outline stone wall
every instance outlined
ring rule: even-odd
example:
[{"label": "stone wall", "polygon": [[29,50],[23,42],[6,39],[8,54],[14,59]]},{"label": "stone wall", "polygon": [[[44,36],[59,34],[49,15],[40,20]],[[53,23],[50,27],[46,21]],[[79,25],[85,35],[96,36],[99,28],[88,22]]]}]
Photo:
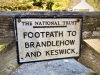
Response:
[{"label": "stone wall", "polygon": [[83,39],[88,39],[95,38],[93,39],[97,38],[100,38],[100,15],[88,15],[84,16],[83,29]]},{"label": "stone wall", "polygon": [[11,41],[15,40],[14,35],[14,26],[13,19],[15,15],[21,15],[19,16],[28,15],[36,15],[41,17],[41,15],[59,15],[57,16],[62,15],[78,15],[76,16],[81,15],[83,15],[83,21],[84,19],[83,24],[83,29],[82,27],[83,35],[83,39],[98,38],[100,38],[100,14],[99,16],[100,13],[98,12],[93,13],[95,12],[0,12],[0,36],[1,34],[0,39],[0,44],[6,43],[10,43]]},{"label": "stone wall", "polygon": [[13,21],[13,17],[8,15],[9,16],[0,16],[0,36],[1,34],[0,39],[0,43],[10,43],[13,39],[14,41],[14,28]]}]

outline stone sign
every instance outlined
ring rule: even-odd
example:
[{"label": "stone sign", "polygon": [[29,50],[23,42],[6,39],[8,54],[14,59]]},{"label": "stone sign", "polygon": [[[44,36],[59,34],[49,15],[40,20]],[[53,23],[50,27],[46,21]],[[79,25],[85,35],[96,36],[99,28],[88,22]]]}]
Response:
[{"label": "stone sign", "polygon": [[14,19],[15,30],[16,38],[18,59],[18,63],[22,63],[27,62],[45,60],[56,59],[72,57],[79,57],[80,53],[81,38],[81,34],[82,28],[81,30],[82,24],[82,17],[80,16],[63,16],[58,17],[54,16],[50,17],[51,16],[46,17],[48,16],[37,17],[27,16],[19,17],[21,16],[16,16]]}]

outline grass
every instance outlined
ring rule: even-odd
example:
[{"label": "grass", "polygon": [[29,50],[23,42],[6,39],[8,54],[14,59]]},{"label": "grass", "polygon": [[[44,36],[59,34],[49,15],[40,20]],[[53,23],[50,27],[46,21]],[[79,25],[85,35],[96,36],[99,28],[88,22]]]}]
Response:
[{"label": "grass", "polygon": [[1,51],[9,45],[7,44],[2,44],[4,45],[0,45],[0,51]]}]

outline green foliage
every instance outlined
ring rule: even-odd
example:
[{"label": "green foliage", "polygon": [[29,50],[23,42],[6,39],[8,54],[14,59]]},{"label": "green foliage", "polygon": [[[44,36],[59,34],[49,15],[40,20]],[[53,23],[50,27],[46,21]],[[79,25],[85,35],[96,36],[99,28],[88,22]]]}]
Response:
[{"label": "green foliage", "polygon": [[95,8],[96,10],[100,10],[100,0],[88,0],[89,4]]},{"label": "green foliage", "polygon": [[52,2],[54,1],[49,1],[48,3],[47,1],[46,7],[47,5],[46,9],[52,10],[52,7],[54,3]]},{"label": "green foliage", "polygon": [[22,10],[27,11],[32,11],[37,9],[38,10],[42,10],[40,9],[45,10],[59,11],[61,11],[66,10],[70,4],[72,2],[69,0],[0,0],[0,10],[3,11],[24,11]]},{"label": "green foliage", "polygon": [[62,11],[67,9],[70,4],[70,0],[33,0],[33,4],[34,6],[43,7],[41,8],[46,9],[54,11]]},{"label": "green foliage", "polygon": [[43,3],[44,5],[46,0],[33,0],[33,4],[34,6],[43,7]]},{"label": "green foliage", "polygon": [[24,10],[28,10],[32,8],[33,6],[31,1],[29,0],[9,0],[11,1],[6,0],[8,1],[3,2],[5,1],[1,1],[0,4],[0,10],[5,11],[13,11]]},{"label": "green foliage", "polygon": [[7,44],[2,44],[4,45],[0,45],[0,51],[1,51],[9,45]]},{"label": "green foliage", "polygon": [[54,5],[52,6],[52,10],[55,11],[61,11],[66,10],[69,6],[71,2],[69,1],[71,0],[53,0]]}]

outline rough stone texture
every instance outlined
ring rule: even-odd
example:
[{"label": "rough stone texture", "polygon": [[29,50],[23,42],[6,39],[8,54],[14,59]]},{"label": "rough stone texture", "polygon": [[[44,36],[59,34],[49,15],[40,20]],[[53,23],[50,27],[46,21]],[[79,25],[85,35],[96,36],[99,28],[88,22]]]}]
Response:
[{"label": "rough stone texture", "polygon": [[[100,53],[98,52],[88,44],[85,42],[83,42],[82,45],[81,56],[78,60],[78,62],[79,62],[87,67],[91,69],[98,75],[100,75]],[[94,42],[96,45],[95,41]],[[97,43],[98,43],[98,42],[97,41]],[[100,44],[99,45],[100,47]]]},{"label": "rough stone texture", "polygon": [[0,44],[5,43],[11,43],[14,39],[14,31],[13,18],[12,16],[5,16],[1,15],[3,16],[0,15],[0,35],[3,35],[1,36],[0,37]]},{"label": "rough stone texture", "polygon": [[12,72],[17,68],[19,68],[17,67],[21,65],[17,64],[17,59],[16,50],[15,41],[12,42],[12,43],[7,46],[9,47],[7,47],[1,52],[0,53],[0,75],[8,75]]},{"label": "rough stone texture", "polygon": [[[46,61],[39,62],[33,63],[28,63],[24,64],[20,65],[22,64],[19,65],[17,62],[16,50],[15,41],[14,41],[10,44],[9,45],[9,46],[1,52],[0,53],[0,61],[1,59],[0,64],[0,75],[10,75],[8,74],[15,75],[25,75],[23,74],[28,75],[53,75],[53,73],[56,75],[79,75],[77,74],[82,75],[92,75],[95,73],[85,67],[74,59],[64,59],[60,60]],[[19,68],[18,69],[18,70],[15,69]],[[14,71],[16,72],[13,72]]]},{"label": "rough stone texture", "polygon": [[14,72],[9,75],[90,75],[91,74],[92,75],[93,72],[82,65],[76,61],[74,60],[76,59],[63,59],[61,60],[47,61],[32,63],[30,63],[24,64],[18,68],[15,72]]},{"label": "rough stone texture", "polygon": [[[15,40],[14,36],[14,32],[13,17],[16,15],[24,16],[25,15],[35,15],[39,16],[44,15],[50,15],[48,16],[55,15],[77,15],[77,16],[79,15],[83,15],[83,21],[84,19],[83,26],[83,32],[87,32],[85,33],[86,37],[84,38],[84,34],[83,36],[83,40],[84,39],[89,38],[100,38],[99,33],[98,35],[98,31],[100,31],[100,24],[99,26],[100,20],[100,12],[0,12],[0,36],[1,34],[0,39],[0,44],[9,43],[10,43],[14,40]],[[37,74],[37,72],[41,74],[39,75],[43,75],[44,71],[44,67],[46,71],[49,70],[48,72],[45,72],[45,75],[51,74],[58,75],[65,75],[63,74],[67,75],[68,72],[68,75],[75,75],[79,74],[84,75],[88,74],[90,71],[91,73],[91,71],[87,69],[83,66],[84,67],[77,66],[82,64],[80,64],[73,59],[68,59],[70,60],[61,60],[51,61],[41,62],[33,63],[23,64],[20,68],[19,67],[20,71],[18,70],[14,71],[16,72],[16,75],[23,75],[25,71],[26,73],[27,71],[26,75],[28,74],[29,75],[34,75],[30,73],[35,73],[35,75]],[[12,49],[12,47],[7,49],[0,53],[0,59],[3,61],[0,61],[0,75],[8,75],[13,71],[16,69],[16,65],[18,67],[19,66],[16,61],[16,50],[14,45]],[[82,55],[80,59],[79,59],[81,63],[85,63],[83,64],[90,68],[94,70],[95,72],[99,73],[100,69],[99,64],[100,66],[100,64],[98,59],[100,59],[100,58],[98,58],[100,54],[99,54],[95,51],[89,47],[88,48],[85,44],[84,48],[82,48]],[[34,67],[37,69],[32,69],[32,71],[30,70],[33,66]],[[47,67],[50,65],[51,65],[51,67]],[[41,66],[42,67],[37,67],[37,66]],[[14,75],[14,72],[11,74]],[[77,65],[76,66],[76,67],[73,66]],[[83,73],[84,71],[85,73],[85,74]],[[90,57],[93,56],[92,58]],[[31,68],[28,67],[30,66]],[[83,67],[83,71],[82,69]],[[94,36],[95,35],[97,36]],[[88,56],[89,55],[91,56]],[[50,64],[51,63],[53,64]],[[61,65],[62,64],[64,65]],[[44,66],[45,65],[47,66]],[[60,66],[62,67],[59,67]],[[22,70],[23,69],[25,70]]]},{"label": "rough stone texture", "polygon": [[21,16],[19,17],[23,16],[27,16],[28,15],[35,16],[33,15],[42,17],[42,15],[53,16],[54,15],[59,16],[63,15],[61,16],[68,15],[78,15],[76,16],[81,15],[83,16],[83,21],[84,19],[83,24],[83,29],[82,27],[83,33],[83,39],[85,39],[90,38],[88,39],[93,38],[100,38],[100,33],[99,35],[100,31],[100,12],[0,12],[0,35],[3,35],[1,36],[0,37],[0,44],[7,43],[11,43],[11,40],[12,42],[15,38],[14,37],[14,25],[13,20],[14,16],[19,15]]},{"label": "rough stone texture", "polygon": [[88,40],[83,40],[94,49],[99,53],[100,53],[100,39],[86,39]]}]

